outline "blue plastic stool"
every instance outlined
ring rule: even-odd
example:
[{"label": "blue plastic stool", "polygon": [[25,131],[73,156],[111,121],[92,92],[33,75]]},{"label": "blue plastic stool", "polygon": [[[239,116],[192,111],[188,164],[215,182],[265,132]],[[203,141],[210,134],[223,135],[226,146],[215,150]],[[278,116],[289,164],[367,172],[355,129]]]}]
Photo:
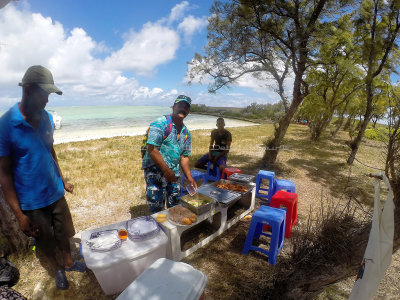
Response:
[{"label": "blue plastic stool", "polygon": [[[256,180],[256,197],[262,198],[266,199],[268,203],[269,203],[274,193],[274,180],[275,182],[274,176],[275,176],[274,172],[270,171],[268,171],[260,170],[257,175]],[[261,184],[263,179],[267,179],[269,182],[268,189],[262,188],[261,189]],[[259,192],[261,191],[266,191],[269,193],[267,194],[263,194]]]},{"label": "blue plastic stool", "polygon": [[[193,179],[197,182],[200,180],[203,180],[203,184],[207,183],[206,174],[200,171],[196,170],[191,170],[191,175]],[[188,193],[185,187],[184,188],[184,184],[185,176],[183,172],[182,171],[181,188],[181,196],[184,195]]]},{"label": "blue plastic stool", "polygon": [[[206,179],[212,181],[217,181],[221,179],[221,173],[219,167],[213,164],[213,169],[210,169],[212,162],[209,161],[207,167]],[[215,169],[217,169],[216,171],[215,173]]]},{"label": "blue plastic stool", "polygon": [[274,186],[274,190],[273,194],[280,190],[284,190],[291,193],[296,193],[296,190],[295,185],[291,180],[275,179]]},{"label": "blue plastic stool", "polygon": [[[272,265],[276,264],[278,252],[282,249],[284,242],[285,227],[286,217],[286,211],[282,209],[275,208],[267,206],[260,206],[260,208],[253,214],[248,232],[242,254],[248,254],[249,250],[260,251],[268,256],[268,262]],[[269,250],[268,251],[262,248],[252,245],[252,243],[254,238],[259,239],[261,234],[271,238]],[[267,225],[271,226],[271,234],[263,232],[263,225]]]}]

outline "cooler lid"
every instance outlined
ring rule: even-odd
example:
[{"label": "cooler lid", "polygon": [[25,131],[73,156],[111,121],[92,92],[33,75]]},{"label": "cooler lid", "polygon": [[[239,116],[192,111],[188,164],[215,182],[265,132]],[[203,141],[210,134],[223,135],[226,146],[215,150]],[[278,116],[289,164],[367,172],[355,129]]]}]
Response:
[{"label": "cooler lid", "polygon": [[147,238],[159,232],[160,228],[155,220],[150,216],[144,216],[138,218],[132,219],[127,221],[126,226],[128,232],[128,236],[133,239],[142,239]]},{"label": "cooler lid", "polygon": [[129,300],[133,299],[144,300],[198,300],[202,294],[207,283],[207,276],[200,271],[185,263],[177,262],[164,258],[160,258],[150,266],[132,283],[115,299],[120,300]]}]

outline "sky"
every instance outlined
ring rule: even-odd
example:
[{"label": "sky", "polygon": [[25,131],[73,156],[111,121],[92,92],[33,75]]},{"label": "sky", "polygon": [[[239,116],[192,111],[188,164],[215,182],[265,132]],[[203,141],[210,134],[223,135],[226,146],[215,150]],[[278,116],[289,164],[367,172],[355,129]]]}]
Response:
[{"label": "sky", "polygon": [[196,52],[204,55],[204,47],[207,43],[207,28],[211,0],[182,1],[164,0],[120,0],[116,1],[104,0],[15,0],[0,9],[0,109],[4,109],[21,100],[21,89],[18,85],[28,67],[32,65],[42,65],[51,70],[56,84],[63,92],[62,96],[51,94],[48,106],[107,105],[151,105],[170,106],[179,94],[185,94],[191,97],[193,103],[214,106],[244,107],[254,102],[261,103],[274,103],[279,100],[268,82],[261,82],[249,76],[240,80],[236,85],[213,94],[208,93],[206,84],[196,84],[188,85],[185,77],[188,67],[187,63],[193,59]]}]

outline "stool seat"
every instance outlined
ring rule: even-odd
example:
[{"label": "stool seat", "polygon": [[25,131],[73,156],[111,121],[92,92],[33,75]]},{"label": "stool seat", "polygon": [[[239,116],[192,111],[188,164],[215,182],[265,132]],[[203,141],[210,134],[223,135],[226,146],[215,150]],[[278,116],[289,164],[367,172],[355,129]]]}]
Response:
[{"label": "stool seat", "polygon": [[224,168],[224,169],[221,176],[222,179],[229,179],[230,175],[234,174],[235,173],[241,173],[243,172],[239,169],[234,167],[230,167],[228,168]]},{"label": "stool seat", "polygon": [[285,238],[290,238],[291,234],[292,227],[296,224],[297,220],[298,197],[299,196],[295,193],[286,192],[281,190],[275,193],[272,197],[270,203],[270,207],[281,208],[286,209],[286,221],[285,234]]},{"label": "stool seat", "polygon": [[[258,197],[267,200],[268,204],[274,192],[275,173],[271,171],[260,170],[257,175],[256,180],[256,197]],[[268,180],[268,188],[265,188],[261,187],[263,179],[264,180]],[[261,193],[263,192],[268,192],[266,193]]]},{"label": "stool seat", "polygon": [[[191,175],[193,179],[197,182],[200,180],[203,180],[203,184],[204,184],[208,181],[206,179],[206,174],[200,171],[196,170],[191,170]],[[187,190],[185,189],[184,184],[185,176],[183,172],[182,171],[181,188],[181,196],[185,194],[187,194]]]},{"label": "stool seat", "polygon": [[[220,170],[218,166],[213,164],[213,163],[209,161],[207,165],[206,180],[209,181],[217,181],[221,179],[221,174]],[[211,169],[211,165],[213,166]]]},{"label": "stool seat", "polygon": [[[249,250],[260,251],[268,256],[268,262],[273,265],[276,263],[278,253],[282,249],[284,241],[284,237],[286,216],[286,211],[284,210],[267,206],[262,206],[253,214],[248,232],[245,243],[242,253],[247,255]],[[252,244],[254,238],[259,239],[261,235],[271,238],[270,243],[269,250],[266,250],[260,247],[254,246]],[[271,234],[263,232],[263,225],[267,225],[271,226]]]},{"label": "stool seat", "polygon": [[291,180],[275,179],[274,184],[274,195],[277,191],[282,190],[284,190],[291,193],[296,193],[296,190],[295,185]]}]

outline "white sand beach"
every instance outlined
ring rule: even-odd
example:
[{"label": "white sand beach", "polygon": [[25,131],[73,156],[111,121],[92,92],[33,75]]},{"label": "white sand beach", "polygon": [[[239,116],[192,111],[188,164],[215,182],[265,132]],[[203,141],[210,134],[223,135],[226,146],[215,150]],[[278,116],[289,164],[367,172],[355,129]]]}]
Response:
[{"label": "white sand beach", "polygon": [[[54,136],[55,144],[89,140],[104,138],[109,138],[119,136],[129,136],[144,135],[148,127],[149,126],[132,126],[108,127],[99,125],[97,129],[66,130],[65,129],[55,130]],[[185,124],[189,129],[191,131],[203,129],[212,129],[217,127],[215,125],[217,117],[209,116],[201,116],[201,119],[194,117],[187,120]],[[250,122],[225,118],[226,128],[232,127],[253,126],[258,124]]]}]

